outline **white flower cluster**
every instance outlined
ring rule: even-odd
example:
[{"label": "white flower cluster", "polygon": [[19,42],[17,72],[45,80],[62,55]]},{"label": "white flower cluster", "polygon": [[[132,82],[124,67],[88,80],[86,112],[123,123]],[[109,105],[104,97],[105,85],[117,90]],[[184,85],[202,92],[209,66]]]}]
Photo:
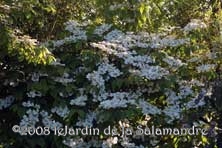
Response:
[{"label": "white flower cluster", "polygon": [[167,98],[166,100],[168,104],[167,105],[164,109],[163,112],[167,117],[170,117],[170,119],[168,118],[166,118],[167,123],[170,123],[175,120],[180,118],[181,116],[182,110],[180,106],[181,101],[182,99],[186,99],[189,96],[193,96],[194,94],[193,90],[188,86],[184,85],[181,85],[179,89],[179,92],[177,93],[172,90],[167,90],[165,93],[165,94]]},{"label": "white flower cluster", "polygon": [[59,96],[65,98],[72,96],[74,94],[71,92],[67,93],[59,92]]},{"label": "white flower cluster", "polygon": [[37,97],[41,97],[42,95],[43,94],[39,91],[36,91],[34,90],[26,93],[28,97],[33,98]]},{"label": "white flower cluster", "polygon": [[131,32],[127,32],[126,34],[116,29],[108,33],[104,38],[105,40],[111,42],[111,43],[115,43],[122,44],[124,48],[125,47],[132,48],[132,47],[149,48],[159,48],[170,47],[174,47],[185,44],[187,44],[191,41],[187,38],[181,39],[177,39],[173,36],[171,36],[161,37],[165,35],[166,34],[149,34],[145,32],[141,32],[141,33],[136,35]]},{"label": "white flower cluster", "polygon": [[[199,91],[201,92],[194,92],[194,90],[192,90],[192,86],[196,86],[198,85],[202,87],[202,85],[199,85],[198,81],[190,80],[192,81],[181,81],[180,83],[179,92],[177,93],[172,90],[167,90],[165,93],[165,94],[167,98],[166,100],[168,104],[164,109],[163,112],[166,116],[170,117],[170,119],[166,118],[167,123],[170,123],[175,120],[180,118],[181,117],[182,109],[181,105],[185,107],[186,109],[190,109],[199,107],[205,105],[204,97],[207,96],[211,96],[212,92],[212,89],[207,89],[207,90],[203,88]],[[182,101],[187,99],[188,97],[191,100],[186,103],[185,103]]]},{"label": "white flower cluster", "polygon": [[0,99],[0,110],[5,109],[3,108],[8,108],[10,106],[12,106],[10,105],[14,102],[15,98],[12,96],[6,96],[4,99]]},{"label": "white flower cluster", "polygon": [[32,81],[37,82],[39,81],[39,76],[40,78],[39,74],[35,73],[33,73],[31,79]]},{"label": "white flower cluster", "polygon": [[107,141],[103,141],[102,146],[102,148],[112,148],[112,146],[118,143],[118,137],[109,137],[109,138],[105,140]]},{"label": "white flower cluster", "polygon": [[[147,55],[142,55],[144,56],[138,55],[133,49],[132,52],[130,48],[135,47],[141,47],[146,48],[151,47],[155,45],[155,48],[158,48],[168,46],[178,46],[178,45],[187,43],[190,40],[186,39],[178,39],[178,40],[173,37],[168,37],[161,39],[160,35],[150,35],[146,33],[136,35],[129,33],[126,34],[118,30],[113,30],[104,37],[106,41],[104,41],[96,43],[91,43],[91,46],[98,48],[110,54],[116,55],[118,57],[124,59],[124,64],[129,64],[135,67],[139,68],[140,69],[133,72],[148,79],[152,80],[159,79],[169,74],[169,72],[165,69],[159,66],[151,66],[148,64],[153,63],[154,63],[154,61],[151,57]],[[175,66],[180,66],[184,64],[179,60],[173,59],[169,57],[164,59],[167,63],[172,65]],[[152,43],[148,43],[149,40]]]},{"label": "white flower cluster", "polygon": [[82,95],[78,97],[74,99],[73,98],[70,102],[70,105],[85,106],[86,104],[85,100],[86,102],[87,100],[87,96],[86,95]]},{"label": "white flower cluster", "polygon": [[115,67],[114,64],[110,64],[106,61],[107,62],[100,63],[97,71],[102,75],[107,74],[109,75],[106,76],[106,80],[110,80],[108,79],[113,78],[120,76],[122,73],[123,72],[119,72],[121,71]]},{"label": "white flower cluster", "polygon": [[94,147],[96,148],[101,147],[101,142],[99,140],[93,139],[93,138],[89,140],[86,142],[85,142],[83,138],[75,137],[77,138],[71,138],[73,139],[67,138],[64,140],[63,141],[64,144],[71,148],[89,148]]},{"label": "white flower cluster", "polygon": [[172,36],[168,36],[163,38],[161,38],[158,36],[157,36],[153,38],[152,37],[151,42],[149,46],[151,48],[161,48],[170,47],[174,47],[186,44],[189,44],[190,43],[190,39],[188,38],[180,39],[176,39],[176,38]]},{"label": "white flower cluster", "polygon": [[76,124],[77,126],[84,127],[93,127],[93,121],[96,121],[97,117],[97,113],[92,111],[89,112],[89,114],[88,112],[85,118],[86,119],[79,119],[79,120]]},{"label": "white flower cluster", "polygon": [[99,107],[106,109],[117,108],[123,108],[127,107],[128,104],[134,105],[136,104],[135,101],[135,95],[132,94],[127,92],[118,92],[114,93],[108,93],[107,97],[112,98],[110,99],[106,99],[108,100],[101,101]]},{"label": "white flower cluster", "polygon": [[126,57],[124,61],[125,64],[130,64],[136,67],[138,67],[142,69],[142,68],[147,67],[147,64],[154,63],[154,61],[150,56],[142,55],[144,56],[139,55],[133,56],[130,55]]},{"label": "white flower cluster", "polygon": [[50,127],[50,129],[54,131],[56,127],[58,129],[62,127],[62,124],[57,121],[56,121],[52,119],[52,115],[50,113],[50,116],[48,112],[43,110],[43,111],[40,112],[40,113],[42,117],[42,123],[45,125],[43,126]]},{"label": "white flower cluster", "polygon": [[5,79],[7,80],[4,80],[3,84],[4,86],[8,86],[8,85],[12,87],[14,87],[18,86],[19,83],[18,80],[12,81],[14,80]]},{"label": "white flower cluster", "polygon": [[110,32],[105,36],[104,35],[104,39],[110,42],[115,43],[119,43],[124,40],[125,35],[126,34],[121,31],[117,29],[115,29]]},{"label": "white flower cluster", "polygon": [[203,98],[199,99],[198,98],[194,98],[192,99],[186,104],[186,108],[189,109],[193,108],[197,108],[201,106],[205,105],[205,102]]},{"label": "white flower cluster", "polygon": [[124,4],[112,4],[114,5],[110,5],[109,10],[113,11],[114,10],[119,9],[123,7],[126,7],[128,5]]},{"label": "white flower cluster", "polygon": [[185,98],[189,96],[193,96],[194,94],[193,90],[192,90],[191,86],[185,85],[180,85],[179,91],[177,94],[175,91],[171,90],[170,89],[166,90],[165,94],[167,98],[167,102],[169,106],[170,105],[178,104],[180,100]]},{"label": "white flower cluster", "polygon": [[142,109],[142,113],[145,115],[150,114],[152,115],[161,114],[161,110],[155,106],[151,104],[144,100],[139,100],[139,102],[138,106]]},{"label": "white flower cluster", "polygon": [[147,32],[142,32],[138,34],[135,34],[131,32],[123,33],[123,32],[116,29],[112,31],[105,36],[104,39],[109,42],[114,43],[121,44],[123,47],[130,48],[134,47],[147,48],[151,47],[150,41],[151,37],[150,34],[146,33]]},{"label": "white flower cluster", "polygon": [[168,117],[170,117],[170,119],[166,118],[166,122],[169,123],[170,123],[175,120],[178,119],[180,119],[181,115],[182,109],[177,102],[176,104],[168,106],[164,108],[163,113]]},{"label": "white flower cluster", "polygon": [[56,114],[63,118],[66,118],[68,115],[70,111],[67,106],[61,107],[63,106],[56,107],[58,106],[54,107],[51,109],[52,114],[53,113],[57,113]]},{"label": "white flower cluster", "polygon": [[94,34],[101,36],[111,28],[113,26],[110,24],[103,24],[97,27],[96,28],[94,31]]},{"label": "white flower cluster", "polygon": [[180,91],[178,95],[182,97],[180,98],[186,98],[188,96],[193,96],[194,94],[194,92],[191,87],[192,86],[180,85]]},{"label": "white flower cluster", "polygon": [[28,101],[27,102],[23,102],[22,105],[25,107],[30,108],[28,107],[33,107],[37,109],[40,109],[40,105],[36,104],[32,103],[34,102]]},{"label": "white flower cluster", "polygon": [[191,79],[190,81],[184,80],[177,81],[179,82],[177,83],[181,86],[185,85],[189,87],[190,85],[190,87],[195,86],[204,87],[204,83],[196,79]]},{"label": "white flower cluster", "polygon": [[181,97],[176,94],[177,93],[171,90],[167,90],[166,89],[165,94],[167,98],[167,103],[170,105],[172,105],[178,102],[179,99],[180,101]]},{"label": "white flower cluster", "polygon": [[100,74],[100,73],[96,71],[92,71],[94,72],[87,74],[87,76],[86,76],[88,80],[90,80],[92,83],[92,85],[97,86],[99,88],[104,87],[105,83],[104,79],[103,78]]},{"label": "white flower cluster", "polygon": [[20,123],[20,126],[31,127],[35,127],[36,123],[39,122],[39,108],[34,108],[36,109],[29,109],[27,110],[25,115],[23,115],[23,117]]},{"label": "white flower cluster", "polygon": [[106,100],[101,102],[99,106],[100,107],[105,109],[118,108],[125,108],[129,105],[127,104],[135,104],[135,100],[132,100],[120,99],[115,98],[111,100]]},{"label": "white flower cluster", "polygon": [[199,72],[197,73],[206,72],[207,72],[215,68],[215,64],[203,64],[197,67],[196,66],[196,70]]},{"label": "white flower cluster", "polygon": [[92,73],[87,74],[86,78],[92,82],[92,85],[99,87],[99,88],[104,87],[104,84],[106,80],[107,82],[110,78],[114,78],[119,76],[123,73],[121,72],[120,71],[120,70],[116,68],[113,64],[109,64],[106,60],[105,62],[100,63],[97,71],[93,71]]},{"label": "white flower cluster", "polygon": [[[38,121],[39,123],[39,121],[40,105],[32,103],[33,102],[27,101],[28,102],[24,102],[21,104],[25,107],[29,108],[26,112],[21,121],[20,122],[20,126],[23,126],[28,127],[33,126],[33,127],[35,126]],[[32,109],[30,108],[31,106],[32,108]]]},{"label": "white flower cluster", "polygon": [[53,77],[54,81],[57,82],[64,84],[71,83],[75,81],[73,78],[69,78],[69,74],[68,73],[64,73],[62,77]]},{"label": "white flower cluster", "polygon": [[33,74],[32,72],[31,79],[33,82],[38,82],[40,77],[47,77],[48,75],[49,74],[45,74],[38,72],[39,73],[34,72]]},{"label": "white flower cluster", "polygon": [[123,58],[129,55],[133,54],[133,52],[131,52],[130,53],[129,48],[124,47],[120,44],[114,43],[112,43],[108,41],[100,41],[102,42],[94,43],[90,43],[91,46],[97,48],[98,48],[105,52],[109,54],[112,54],[118,56],[119,58]]},{"label": "white flower cluster", "polygon": [[178,68],[186,64],[184,63],[179,59],[175,59],[175,58],[171,56],[168,56],[164,58],[163,61],[170,65],[170,66],[174,68]]},{"label": "white flower cluster", "polygon": [[89,148],[87,144],[86,146],[86,144],[83,139],[84,138],[76,138],[74,139],[73,137],[72,139],[68,139],[64,140],[63,141],[64,144],[71,148],[83,148],[81,147]]},{"label": "white flower cluster", "polygon": [[[183,99],[185,99],[190,96],[193,96],[194,94],[193,90],[188,86],[182,85],[181,85],[179,89],[179,93],[177,93],[171,90],[167,90],[166,89],[165,94],[167,98],[166,100],[168,104],[167,105],[163,110],[159,109],[155,106],[152,105],[146,101],[142,100],[139,100],[139,104],[138,104],[141,109],[142,107],[142,113],[145,115],[149,114],[154,115],[163,113],[168,117],[170,117],[170,119],[168,118],[166,118],[167,123],[170,123],[175,120],[180,118],[181,117],[182,109],[180,106],[182,98]],[[190,104],[189,102],[188,104]]]},{"label": "white flower cluster", "polygon": [[193,99],[192,97],[190,101],[186,103],[185,107],[188,109],[197,108],[202,106],[206,104],[204,98],[204,97],[209,96],[213,95],[212,94],[212,89],[204,89],[204,88],[198,93],[200,94],[197,94]]},{"label": "white flower cluster", "polygon": [[[153,80],[162,78],[162,77],[167,75],[169,72],[163,68],[159,66],[150,66],[147,64],[152,63],[155,61],[149,56],[145,56],[136,55],[138,54],[134,51],[130,52],[128,48],[124,47],[121,45],[116,44],[103,41],[104,42],[94,43],[90,44],[94,47],[100,48],[102,50],[108,52],[108,54],[113,54],[119,57],[124,59],[124,63],[126,64],[130,64],[136,67],[140,68],[140,70],[136,70],[138,71],[136,73],[140,74],[139,75],[147,78]],[[102,83],[105,83],[101,81],[99,81]],[[96,74],[97,73],[93,74],[96,75]]]},{"label": "white flower cluster", "polygon": [[[38,123],[40,120],[40,114],[42,117],[42,122],[44,125],[45,126],[50,127],[51,130],[53,130],[56,128],[54,127],[61,128],[62,126],[62,124],[52,119],[51,120],[52,116],[53,115],[49,115],[48,112],[44,111],[45,110],[40,111],[40,105],[34,103],[30,101],[29,101],[21,103],[23,106],[29,108],[26,112],[19,124],[20,126],[31,127],[31,126],[35,127],[36,123]],[[55,107],[54,111],[60,115],[64,115],[66,113],[60,112],[59,113],[60,109],[59,111],[60,107],[57,111]]]},{"label": "white flower cluster", "polygon": [[160,79],[165,76],[169,74],[169,72],[165,69],[159,66],[150,66],[146,67],[146,69],[141,69],[139,76],[140,74],[142,77],[146,77],[147,79],[152,80]]},{"label": "white flower cluster", "polygon": [[126,137],[122,138],[121,142],[121,146],[123,146],[125,148],[144,148],[144,146],[142,145],[137,146],[135,143],[130,142],[130,138]]},{"label": "white flower cluster", "polygon": [[126,105],[136,105],[135,99],[139,97],[140,95],[141,97],[141,93],[137,92],[133,93],[134,92],[116,92],[114,93],[102,92],[102,90],[98,96],[93,96],[97,99],[96,101],[100,100],[100,105],[98,106],[105,109],[118,108],[124,108],[128,106]]},{"label": "white flower cluster", "polygon": [[72,33],[71,36],[65,38],[61,40],[58,40],[53,43],[55,47],[58,47],[66,43],[67,42],[75,42],[79,40],[87,40],[86,31],[82,29],[82,27],[83,25],[73,20],[70,20],[72,21],[68,21],[68,22],[64,24],[66,25],[65,29],[71,33]]},{"label": "white flower cluster", "polygon": [[191,22],[186,25],[183,29],[185,32],[189,32],[193,30],[195,30],[200,28],[201,29],[202,28],[206,28],[207,26],[205,23],[200,20],[196,19],[192,19]]}]

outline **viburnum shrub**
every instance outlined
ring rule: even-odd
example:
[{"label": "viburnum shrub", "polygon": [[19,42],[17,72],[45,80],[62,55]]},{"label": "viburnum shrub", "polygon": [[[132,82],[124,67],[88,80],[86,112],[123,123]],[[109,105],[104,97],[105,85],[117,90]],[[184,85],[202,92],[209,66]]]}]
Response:
[{"label": "viburnum shrub", "polygon": [[[220,59],[220,55],[215,51],[210,51],[205,41],[209,34],[209,25],[198,19],[194,19],[183,28],[174,27],[158,33],[138,32],[127,32],[116,29],[112,24],[103,24],[96,27],[88,22],[79,22],[71,20],[64,24],[67,36],[59,40],[53,40],[38,44],[28,37],[30,48],[40,46],[45,49],[39,53],[38,58],[52,57],[47,63],[31,65],[22,66],[18,70],[23,78],[18,80],[7,79],[3,82],[4,88],[9,90],[0,101],[1,117],[2,121],[0,132],[2,137],[1,144],[6,147],[67,147],[120,147],[132,148],[155,147],[192,147],[196,146],[203,147],[209,145],[216,145],[217,139],[217,125],[212,126],[209,122],[216,116],[210,103],[212,92],[210,81],[217,77],[215,70]],[[109,126],[119,132],[124,128],[129,128],[134,130],[138,127],[142,128],[155,126],[157,128],[176,128],[189,127],[206,128],[208,135],[137,135],[105,134],[101,132],[97,135],[70,134],[60,135],[51,134],[47,135],[33,135],[21,133],[13,133],[12,129],[13,125],[32,127],[49,127],[49,132],[54,133],[55,128],[59,129],[66,126],[76,128],[83,128],[87,127],[96,128],[102,131]],[[20,50],[24,51],[24,56],[29,49],[19,46]],[[24,42],[24,37],[20,38]]]}]

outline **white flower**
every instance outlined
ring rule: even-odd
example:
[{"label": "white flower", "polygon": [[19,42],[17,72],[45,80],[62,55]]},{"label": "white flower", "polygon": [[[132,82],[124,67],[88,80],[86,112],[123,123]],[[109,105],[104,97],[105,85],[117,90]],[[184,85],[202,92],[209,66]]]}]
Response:
[{"label": "white flower", "polygon": [[31,107],[35,108],[36,109],[40,109],[40,105],[36,104],[35,104],[32,102],[28,100],[27,102],[23,102],[22,104],[23,106],[28,108]]},{"label": "white flower", "polygon": [[54,131],[56,127],[57,130],[58,129],[62,127],[62,124],[52,119],[52,115],[49,115],[48,112],[47,112],[43,110],[43,111],[40,112],[40,113],[42,117],[42,123],[45,125],[43,126],[50,127],[50,129]]},{"label": "white flower", "polygon": [[55,107],[50,110],[52,111],[50,112],[55,113],[61,117],[66,118],[68,115],[70,111],[67,106],[64,107],[60,106],[59,107]]},{"label": "white flower", "polygon": [[141,109],[142,109],[142,113],[145,115],[150,114],[152,115],[161,114],[161,110],[159,109],[155,106],[151,104],[146,101],[142,100],[139,100],[139,104],[138,104]]},{"label": "white flower", "polygon": [[189,96],[189,95],[193,95],[194,94],[193,90],[189,87],[191,86],[182,86],[180,87],[180,91],[179,95],[183,97],[183,98]]},{"label": "white flower", "polygon": [[[124,108],[128,106],[128,104],[134,105],[136,104],[135,102],[135,98],[139,97],[137,95],[137,94],[130,93],[126,92],[117,92],[113,93],[107,93],[106,96],[107,97],[106,100],[100,102],[99,108],[100,107],[105,109],[118,108]],[[111,99],[108,99],[109,98]]]},{"label": "white flower", "polygon": [[59,96],[63,97],[64,98],[72,96],[74,94],[72,92],[68,93],[59,92]]},{"label": "white flower", "polygon": [[94,99],[93,100],[94,102],[106,100],[107,99],[109,94],[107,92],[106,93],[104,89],[101,90],[100,88],[100,91],[98,95],[94,94],[93,95]]},{"label": "white flower", "polygon": [[[92,82],[92,85],[96,86],[100,88],[100,87],[104,87],[105,81],[108,81],[112,76],[114,78],[119,76],[123,73],[121,72],[120,71],[120,70],[113,66],[115,65],[111,64],[110,64],[106,61],[101,63],[100,63],[97,71],[93,71],[92,73],[87,74],[86,78]],[[105,77],[105,80],[104,79]]]},{"label": "white flower", "polygon": [[76,139],[73,138],[71,139],[67,139],[63,141],[64,144],[71,148],[83,148],[81,147],[87,148],[91,148],[87,146],[83,139],[84,138],[74,138]]},{"label": "white flower", "polygon": [[29,101],[25,102],[24,102],[21,104],[25,107],[34,107],[34,103]]},{"label": "white flower", "polygon": [[181,65],[185,65],[185,63],[184,63],[179,59],[175,59],[174,57],[168,56],[166,57],[162,60],[171,66],[177,68],[183,66]]},{"label": "white flower", "polygon": [[113,11],[114,10],[124,7],[128,6],[125,4],[112,4],[114,5],[110,5],[109,10]]},{"label": "white flower", "polygon": [[12,96],[7,96],[6,98],[2,99],[0,99],[0,110],[5,109],[3,108],[7,108],[14,102],[15,98]]},{"label": "white flower", "polygon": [[95,71],[94,71],[91,73],[87,74],[86,78],[92,82],[92,85],[99,87],[104,87],[105,82],[103,78],[100,74],[101,73],[99,73]]},{"label": "white flower", "polygon": [[117,144],[118,140],[118,137],[111,137],[109,138],[105,141],[103,141],[102,146],[102,148],[112,148],[113,145]]},{"label": "white flower", "polygon": [[65,23],[65,30],[72,32],[75,27],[81,27],[82,25],[76,21],[74,20],[69,20],[69,21]]},{"label": "white flower", "polygon": [[111,100],[106,100],[101,102],[99,106],[100,107],[105,108],[103,109],[117,108],[121,107],[122,108],[126,108],[127,106],[127,104],[134,104],[134,101],[130,101],[123,99],[119,100],[116,98],[115,98]]},{"label": "white flower", "polygon": [[108,76],[107,80],[111,77],[112,77],[114,78],[119,76],[123,73],[121,72],[120,71],[120,70],[116,68],[113,64],[109,64],[108,62],[104,62],[100,64],[99,63],[98,72],[101,74],[106,74],[107,72]]},{"label": "white flower", "polygon": [[110,32],[105,36],[104,37],[105,40],[113,42],[121,42],[121,41],[125,36],[125,34],[121,31],[116,29],[114,30],[113,30]]},{"label": "white flower", "polygon": [[37,97],[41,97],[42,95],[40,91],[36,91],[34,90],[32,91],[31,91],[27,93],[26,93],[28,97],[33,98]]},{"label": "white flower", "polygon": [[165,115],[170,117],[170,119],[166,119],[167,122],[170,123],[175,120],[180,118],[181,117],[181,113],[182,111],[180,106],[178,105],[169,105],[171,106],[167,106],[163,111],[164,114],[165,112]]},{"label": "white flower", "polygon": [[159,66],[149,66],[145,68],[140,70],[140,76],[146,77],[147,79],[152,80],[160,79],[165,76],[169,74],[169,72],[163,68]]},{"label": "white flower", "polygon": [[195,98],[191,100],[186,104],[186,108],[188,109],[197,108],[202,106],[206,104],[205,103],[204,99],[199,99]]},{"label": "white flower", "polygon": [[84,106],[86,105],[86,102],[84,101],[87,101],[87,97],[88,96],[82,95],[80,96],[75,99],[73,99],[70,101],[70,105]]},{"label": "white flower", "polygon": [[79,120],[76,124],[77,126],[86,127],[92,127],[93,125],[93,121],[95,120],[96,122],[97,114],[94,112],[91,112],[87,113],[87,114],[85,118],[86,119],[79,119]]},{"label": "white flower", "polygon": [[104,35],[102,34],[109,30],[112,26],[111,24],[102,24],[102,25],[97,27],[94,31],[94,34],[96,34],[100,36]]},{"label": "white flower", "polygon": [[197,67],[196,66],[196,70],[199,72],[197,73],[206,72],[207,72],[215,68],[215,64],[203,64]]},{"label": "white flower", "polygon": [[181,97],[179,96],[177,96],[176,92],[175,92],[171,90],[167,90],[165,93],[166,97],[167,95],[167,100],[168,104],[174,105],[172,104],[177,104],[179,99],[181,99]]},{"label": "white flower", "polygon": [[65,84],[74,82],[75,80],[73,78],[69,78],[69,74],[68,73],[64,73],[62,77],[53,77],[54,81]]},{"label": "white flower", "polygon": [[31,79],[32,81],[37,82],[39,81],[39,77],[40,77],[38,73],[33,73]]},{"label": "white flower", "polygon": [[39,122],[39,109],[29,109],[27,110],[25,115],[23,115],[23,117],[20,123],[20,126],[27,127],[35,127],[36,123]]},{"label": "white flower", "polygon": [[33,74],[32,72],[31,79],[32,81],[37,82],[38,82],[40,77],[44,76],[48,76],[48,74],[44,74],[39,72],[38,73],[34,72]]},{"label": "white flower", "polygon": [[195,56],[195,57],[192,58],[187,61],[193,63],[201,61],[200,57]]},{"label": "white flower", "polygon": [[136,67],[142,68],[146,67],[146,65],[154,62],[154,61],[150,56],[142,55],[144,56],[138,55],[136,56],[130,56],[126,57],[124,63],[126,64],[130,64]]},{"label": "white flower", "polygon": [[194,97],[196,98],[190,98],[192,99],[188,102],[187,103],[185,106],[187,109],[196,108],[200,107],[204,105],[205,105],[204,97],[207,96],[211,96],[212,92],[211,93],[212,89],[207,90],[205,89],[201,89],[199,93]]},{"label": "white flower", "polygon": [[157,37],[156,37],[152,39],[150,45],[148,45],[152,48],[159,48],[170,47],[174,47],[185,44],[188,44],[190,40],[188,38],[180,39],[174,39],[176,38],[172,36],[168,36],[166,37],[161,39],[161,37],[160,39],[158,35]]},{"label": "white flower", "polygon": [[121,140],[121,145],[125,148],[144,148],[142,145],[138,146],[137,147],[135,143],[130,143],[129,141],[131,140],[127,137],[123,137]]},{"label": "white flower", "polygon": [[86,31],[81,28],[85,25],[81,24],[79,24],[79,23],[73,20],[69,21],[64,24],[66,25],[65,29],[71,33],[73,34],[61,40],[54,41],[53,43],[54,47],[58,47],[66,43],[67,42],[77,42],[79,40],[87,40]]},{"label": "white flower", "polygon": [[196,19],[192,19],[191,22],[186,25],[183,29],[186,33],[187,32],[200,28],[206,28],[207,26],[205,23],[200,20]]}]

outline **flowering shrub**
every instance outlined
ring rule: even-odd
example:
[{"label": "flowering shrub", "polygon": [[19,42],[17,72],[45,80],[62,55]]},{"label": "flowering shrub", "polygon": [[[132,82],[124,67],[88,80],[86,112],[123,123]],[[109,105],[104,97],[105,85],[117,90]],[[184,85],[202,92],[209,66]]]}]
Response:
[{"label": "flowering shrub", "polygon": [[[68,9],[70,5],[59,1],[52,5],[49,1],[44,8],[41,1],[29,3],[16,1],[19,7],[9,8],[17,12],[3,16],[0,9],[0,21],[3,17],[15,16],[11,18],[21,20],[22,31],[10,27],[10,21],[0,23],[0,37],[2,41],[0,45],[0,118],[0,147],[71,147],[75,148],[90,147],[100,147],[104,148],[115,147],[134,148],[157,147],[183,147],[220,147],[221,141],[221,104],[220,86],[215,89],[214,84],[217,80],[216,86],[220,84],[220,75],[221,53],[220,48],[221,43],[216,22],[207,15],[202,19],[197,19],[198,14],[191,14],[196,17],[187,23],[186,16],[172,26],[169,20],[176,18],[181,10],[175,11],[168,8],[182,5],[189,1],[179,3],[166,0],[157,2],[153,1],[147,2],[140,1],[134,4],[130,2],[105,2],[101,0],[96,0],[88,4],[98,6],[91,10],[86,7],[80,8],[92,11],[90,18],[97,14],[96,10],[103,10],[107,8],[113,13],[97,17],[101,19],[107,16],[107,20],[100,21],[83,19],[86,14],[82,14],[80,21],[70,19],[69,15],[62,19],[60,15],[56,13],[56,6],[62,4]],[[177,132],[171,135],[157,134],[130,134],[130,131],[154,127],[159,128],[166,128],[202,128],[206,129],[206,134],[181,135]],[[13,133],[14,124],[23,127],[50,127],[44,130],[44,135],[31,135],[24,132]],[[33,34],[39,28],[43,27],[47,20],[52,20],[53,27],[49,28],[46,24],[44,30],[51,29],[50,34],[55,32],[53,38],[41,31],[33,37],[37,37],[40,33],[48,40],[39,41],[21,32]],[[101,130],[98,134],[84,134],[76,130],[69,133],[59,133],[56,129],[68,127],[76,129],[93,128]],[[28,13],[24,7],[25,18],[15,15],[19,10],[20,6],[28,6]],[[53,28],[62,28],[61,20],[68,20],[64,25],[64,30],[57,32]],[[102,133],[109,127],[117,132],[107,134]],[[74,10],[63,11],[62,6],[58,11],[64,14],[71,14]],[[211,5],[201,0],[201,10]],[[39,16],[41,13],[49,15],[46,20]],[[197,5],[193,5],[183,13],[188,13]],[[131,129],[124,135],[115,133],[122,133],[123,129]],[[34,25],[37,18],[41,21],[39,25]],[[124,12],[119,17],[115,18],[118,12]],[[53,15],[60,23],[56,25]],[[159,7],[164,7],[161,14]],[[129,18],[133,12],[133,20]],[[151,11],[156,15],[150,16]],[[160,17],[165,11],[166,15]],[[194,0],[192,4],[200,0]],[[131,8],[127,12],[125,8]],[[133,22],[138,25],[132,26]],[[22,21],[27,19],[28,23]]]},{"label": "flowering shrub", "polygon": [[[207,98],[211,98],[212,92],[208,84],[203,81],[203,78],[210,79],[215,76],[215,61],[217,61],[217,56],[213,57],[208,55],[213,53],[204,52],[197,56],[195,55],[200,51],[193,50],[183,54],[184,51],[198,46],[193,40],[202,40],[195,35],[197,29],[206,29],[207,25],[202,22],[196,20],[182,28],[168,32],[162,32],[157,34],[125,32],[116,29],[110,25],[104,24],[97,27],[92,31],[90,24],[84,24],[74,21],[67,22],[65,29],[70,32],[70,36],[55,41],[51,41],[44,43],[51,52],[56,60],[47,65],[40,65],[31,70],[25,70],[25,84],[20,91],[20,99],[12,95],[7,96],[0,101],[0,109],[9,115],[17,118],[12,122],[4,117],[5,121],[1,123],[9,129],[13,123],[22,126],[43,126],[50,127],[51,131],[67,125],[71,127],[97,127],[102,130],[108,126],[108,125],[120,131],[122,127],[126,127],[134,129],[138,126],[142,127],[155,125],[157,127],[174,127],[181,128],[185,126],[208,127],[208,133],[211,129],[207,123],[202,122],[198,119],[204,116],[209,106]],[[54,141],[52,145],[74,147],[108,147],[117,146],[138,148],[159,146],[174,147],[182,143],[186,143],[186,147],[189,145],[198,146],[216,142],[215,135],[213,138],[200,135],[193,136],[192,139],[187,135],[180,137],[176,135],[172,136],[157,136],[153,135],[149,136],[134,137],[133,135],[105,135],[103,134],[91,136],[77,135],[68,135],[62,136],[50,135],[46,137],[36,136],[26,137],[18,134],[7,133],[2,129],[1,134],[5,133],[9,138],[12,134],[17,140],[13,141],[14,145],[19,145],[22,141],[28,144],[31,140],[31,146],[37,144],[34,139],[45,141],[39,144],[43,147],[49,143],[44,138],[50,141]],[[6,87],[11,87],[18,88],[19,84],[12,85],[13,81],[8,83],[4,82]],[[169,36],[175,31],[180,32],[178,36]],[[200,115],[195,113],[202,111]],[[207,59],[200,59],[204,56]]]}]

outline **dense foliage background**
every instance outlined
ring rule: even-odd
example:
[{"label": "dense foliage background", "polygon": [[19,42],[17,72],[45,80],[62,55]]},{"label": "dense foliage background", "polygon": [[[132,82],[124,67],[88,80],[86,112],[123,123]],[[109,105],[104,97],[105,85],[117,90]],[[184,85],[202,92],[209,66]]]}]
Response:
[{"label": "dense foliage background", "polygon": [[[221,75],[222,49],[222,19],[221,2],[217,0],[128,0],[121,1],[115,0],[109,1],[103,0],[0,0],[0,7],[0,138],[0,147],[9,148],[61,147],[121,147],[140,148],[145,147],[184,148],[193,147],[222,148],[222,98],[221,94],[222,86]],[[194,126],[208,129],[208,135],[181,136],[171,135],[135,137],[131,136],[108,136],[103,134],[96,136],[55,136],[21,135],[12,131],[13,125],[30,126],[50,126],[52,131],[54,126],[59,127],[66,125],[72,127],[97,127],[102,130],[109,125],[120,130],[122,126],[126,127],[135,128],[139,125],[143,127],[149,126],[180,128]]]}]

